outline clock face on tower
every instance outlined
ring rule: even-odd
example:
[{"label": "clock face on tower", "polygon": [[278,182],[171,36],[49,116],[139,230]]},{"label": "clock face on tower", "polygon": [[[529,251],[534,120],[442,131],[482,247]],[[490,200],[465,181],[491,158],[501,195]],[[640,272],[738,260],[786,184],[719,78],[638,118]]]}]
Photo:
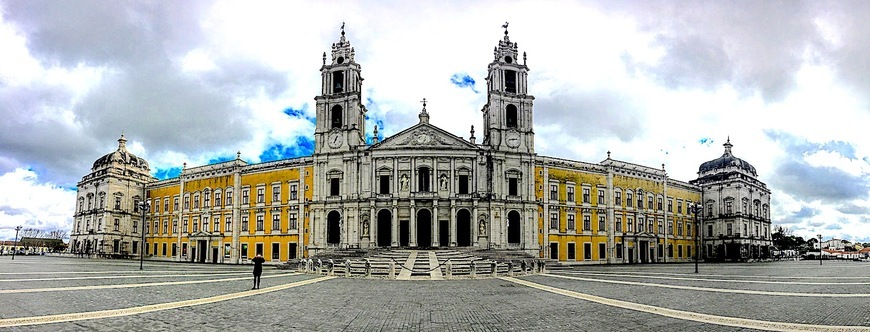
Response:
[{"label": "clock face on tower", "polygon": [[509,147],[513,148],[517,148],[520,144],[520,134],[515,131],[510,131],[506,133],[505,137],[506,143]]},{"label": "clock face on tower", "polygon": [[337,148],[341,146],[342,144],[342,136],[341,132],[337,131],[333,131],[335,132],[330,133],[327,139],[328,139],[328,145],[332,148]]}]

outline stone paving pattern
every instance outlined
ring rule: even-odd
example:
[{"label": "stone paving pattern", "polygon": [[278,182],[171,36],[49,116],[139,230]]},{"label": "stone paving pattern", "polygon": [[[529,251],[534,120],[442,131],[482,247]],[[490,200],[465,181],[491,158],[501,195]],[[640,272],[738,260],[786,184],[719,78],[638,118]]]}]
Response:
[{"label": "stone paving pattern", "polygon": [[[740,328],[695,322],[598,304],[543,291],[499,279],[411,281],[337,278],[298,287],[220,302],[127,316],[7,328],[12,331],[151,330],[158,331],[185,330],[385,331],[542,331],[565,330],[589,331],[662,330],[697,331],[736,331]],[[870,326],[870,297],[848,298],[818,298],[721,293],[572,280],[534,274],[521,279],[560,288],[615,299],[701,313],[793,323]],[[837,281],[865,283],[848,287],[837,285],[737,284],[716,282],[582,275],[577,272],[647,275],[651,273],[682,273],[681,277],[695,278],[691,264],[579,267],[549,271],[557,275],[648,283],[734,289],[759,289],[782,292],[870,293],[870,264],[858,262],[828,262],[821,268],[808,262],[778,262],[758,264],[702,264],[699,278],[747,280],[746,276],[782,276],[805,277],[836,276],[867,277],[858,279],[783,279],[787,281],[826,282]],[[251,266],[210,265],[183,263],[146,262],[144,273],[138,270],[138,262],[127,261],[25,256],[12,261],[0,256],[0,289],[14,289],[107,284],[123,284],[231,278],[235,276],[102,279],[88,280],[6,282],[11,279],[150,274],[250,273]],[[112,289],[8,294],[1,294],[0,319],[110,309],[184,300],[250,290],[250,279],[225,282]],[[315,278],[311,275],[284,275],[291,271],[266,268],[264,276],[282,275],[261,280],[261,288]],[[112,271],[106,274],[12,274],[38,271]]]}]

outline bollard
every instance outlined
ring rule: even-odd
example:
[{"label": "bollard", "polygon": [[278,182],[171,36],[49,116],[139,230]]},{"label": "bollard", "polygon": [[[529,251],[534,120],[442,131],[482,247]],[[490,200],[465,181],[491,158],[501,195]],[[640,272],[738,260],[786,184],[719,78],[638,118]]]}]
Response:
[{"label": "bollard", "polygon": [[321,259],[318,259],[317,262],[317,271],[316,271],[318,275],[321,274],[323,267],[323,263]]},{"label": "bollard", "polygon": [[345,277],[351,277],[351,264],[350,260],[346,259],[344,264],[345,266]]},{"label": "bollard", "polygon": [[507,266],[508,264],[508,271],[507,275],[509,276],[513,276],[514,275],[513,270],[513,261],[508,261]]},{"label": "bollard", "polygon": [[452,264],[449,259],[445,264],[446,266],[446,277],[447,279],[451,279],[452,275]]},{"label": "bollard", "polygon": [[390,259],[389,266],[389,279],[396,279],[395,265],[395,261],[391,260]]},{"label": "bollard", "polygon": [[491,261],[491,273],[492,277],[497,277],[497,262],[493,261],[492,263]]},{"label": "bollard", "polygon": [[473,261],[471,261],[470,264],[470,276],[471,278],[475,278],[476,276],[476,263]]},{"label": "bollard", "polygon": [[333,259],[329,259],[328,261],[328,265],[327,270],[328,268],[328,273],[326,273],[330,276],[333,276],[334,274],[334,263]]},{"label": "bollard", "polygon": [[371,264],[369,259],[366,259],[365,262],[365,276],[368,277],[366,278],[371,277]]}]

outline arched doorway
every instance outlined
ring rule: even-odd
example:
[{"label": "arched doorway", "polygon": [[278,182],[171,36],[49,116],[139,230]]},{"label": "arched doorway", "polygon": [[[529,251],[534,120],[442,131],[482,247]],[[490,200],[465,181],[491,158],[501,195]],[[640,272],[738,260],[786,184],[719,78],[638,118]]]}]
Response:
[{"label": "arched doorway", "polygon": [[417,218],[416,232],[417,238],[417,246],[423,248],[431,247],[432,228],[431,219],[431,213],[428,209],[423,209],[417,212]]},{"label": "arched doorway", "polygon": [[377,246],[382,247],[388,247],[391,245],[392,233],[391,235],[392,227],[392,218],[391,213],[388,209],[383,209],[378,212],[377,217]]},{"label": "arched doorway", "polygon": [[341,236],[340,235],[340,215],[338,211],[332,211],[328,214],[327,221],[327,244],[339,244]]},{"label": "arched doorway", "polygon": [[457,234],[456,236],[457,246],[464,247],[471,246],[471,237],[472,239],[471,230],[471,215],[469,211],[465,209],[462,209],[457,212],[456,219],[456,230]]},{"label": "arched doorway", "polygon": [[508,244],[520,244],[521,240],[520,214],[516,211],[511,211],[508,215]]}]

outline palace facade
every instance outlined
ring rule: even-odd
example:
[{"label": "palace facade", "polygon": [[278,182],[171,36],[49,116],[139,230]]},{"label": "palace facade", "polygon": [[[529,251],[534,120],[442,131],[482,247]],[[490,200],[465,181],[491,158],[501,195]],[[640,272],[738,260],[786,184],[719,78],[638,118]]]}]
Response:
[{"label": "palace facade", "polygon": [[[144,253],[152,258],[215,263],[240,263],[257,254],[277,262],[342,249],[399,248],[456,248],[512,250],[554,260],[594,264],[691,261],[699,251],[707,259],[742,259],[766,257],[770,245],[769,192],[751,165],[732,155],[729,139],[724,156],[701,165],[698,179],[687,182],[669,178],[664,168],[648,167],[608,158],[597,164],[536,155],[535,151],[533,96],[529,94],[527,60],[507,34],[497,43],[487,77],[487,102],[484,106],[480,143],[472,126],[467,140],[431,124],[424,102],[417,124],[381,141],[374,126],[372,143],[366,143],[366,111],[361,96],[363,78],[343,28],[339,39],[323,57],[321,94],[316,97],[315,147],[312,156],[253,164],[240,159],[183,169],[178,177],[159,181],[151,176],[148,162],[127,152],[123,134],[117,150],[98,159],[78,186],[78,199],[71,239],[72,252],[137,255],[144,237]],[[697,232],[696,212],[707,234]]]}]

